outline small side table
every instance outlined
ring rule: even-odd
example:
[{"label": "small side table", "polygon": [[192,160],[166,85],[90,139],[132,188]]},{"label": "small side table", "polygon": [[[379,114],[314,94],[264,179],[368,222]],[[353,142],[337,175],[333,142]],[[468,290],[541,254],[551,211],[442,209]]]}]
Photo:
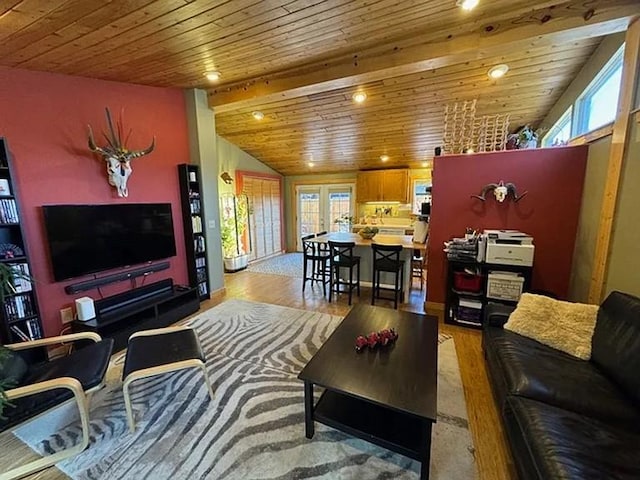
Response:
[{"label": "small side table", "polygon": [[123,373],[123,391],[129,427],[131,432],[135,432],[135,425],[129,390],[130,384],[134,381],[139,379],[188,368],[198,368],[202,371],[211,400],[214,398],[214,393],[206,371],[205,360],[197,334],[191,327],[170,327],[136,332],[130,336]]}]

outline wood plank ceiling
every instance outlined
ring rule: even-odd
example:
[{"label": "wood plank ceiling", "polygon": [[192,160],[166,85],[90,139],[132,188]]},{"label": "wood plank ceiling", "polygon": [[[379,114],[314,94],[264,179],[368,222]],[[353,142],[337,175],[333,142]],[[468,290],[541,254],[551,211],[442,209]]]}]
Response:
[{"label": "wood plank ceiling", "polygon": [[[478,114],[512,113],[512,128],[526,123],[537,125],[600,42],[602,35],[625,29],[629,16],[638,13],[637,0],[565,0],[538,2],[532,7],[530,0],[481,0],[475,11],[463,12],[453,0],[236,0],[218,1],[182,0],[114,0],[106,3],[89,0],[0,0],[0,65],[157,86],[210,89],[210,104],[215,109],[218,133],[285,175],[395,166],[422,167],[442,138],[443,107],[448,102],[478,98]],[[497,82],[486,77],[489,66],[507,62],[511,71]],[[221,82],[213,87],[203,76],[208,69],[221,71]],[[355,105],[350,96],[359,89],[367,92],[367,102]],[[250,114],[259,109],[266,117],[258,122]],[[379,156],[389,154],[390,160],[382,166]]]}]

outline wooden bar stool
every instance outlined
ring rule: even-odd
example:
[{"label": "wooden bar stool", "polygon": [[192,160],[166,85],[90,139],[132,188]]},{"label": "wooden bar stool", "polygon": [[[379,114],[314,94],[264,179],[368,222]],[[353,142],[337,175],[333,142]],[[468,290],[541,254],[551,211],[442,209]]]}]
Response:
[{"label": "wooden bar stool", "polygon": [[318,243],[309,241],[316,237],[313,233],[302,238],[303,256],[303,278],[302,291],[305,291],[307,281],[312,283],[319,282],[322,284],[324,297],[326,295],[326,286],[330,279],[328,268],[329,258],[328,252],[319,251],[318,247]]},{"label": "wooden bar stool", "polygon": [[412,284],[410,288],[414,287],[413,286],[413,279],[417,277],[420,281],[420,290],[422,291],[424,288],[425,278],[424,278],[426,262],[426,252],[419,250],[414,250],[411,262],[411,276]]},{"label": "wooden bar stool", "polygon": [[[398,308],[398,298],[402,299],[404,287],[404,261],[400,259],[400,254],[403,249],[402,245],[384,245],[372,243],[371,245],[373,258],[372,289],[371,304],[375,306],[375,298],[391,300],[391,298],[380,296],[381,290],[393,292],[394,309]],[[380,275],[383,271],[394,275],[394,288],[385,287],[381,287]]]},{"label": "wooden bar stool", "polygon": [[[332,293],[348,293],[348,304],[351,305],[353,289],[356,289],[359,297],[360,295],[360,256],[353,256],[353,250],[355,246],[355,242],[343,242],[329,241],[330,255],[330,278],[329,303],[332,299]],[[344,268],[349,270],[349,276],[348,281],[340,279],[340,268]],[[353,279],[353,271],[355,267],[357,270],[357,275],[355,283]],[[345,291],[339,288],[344,285]]]}]

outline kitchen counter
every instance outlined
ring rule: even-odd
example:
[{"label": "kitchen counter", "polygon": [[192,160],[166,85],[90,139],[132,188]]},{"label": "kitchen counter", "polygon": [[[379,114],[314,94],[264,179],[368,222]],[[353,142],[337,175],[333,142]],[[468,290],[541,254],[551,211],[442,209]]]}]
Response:
[{"label": "kitchen counter", "polygon": [[[354,250],[355,255],[360,257],[360,272],[361,284],[365,286],[372,286],[372,272],[373,256],[371,244],[402,245],[403,248],[400,259],[404,261],[404,269],[403,273],[404,283],[404,303],[408,302],[411,283],[411,261],[414,250],[425,250],[426,244],[414,243],[411,235],[391,235],[377,234],[373,239],[369,240],[363,239],[358,233],[331,233],[308,240],[311,242],[320,243],[327,243],[328,241],[347,242],[354,242],[356,246]],[[386,272],[382,272],[382,282],[389,288],[392,284],[390,275]]]},{"label": "kitchen counter", "polygon": [[352,227],[352,232],[356,233],[363,228],[367,227],[371,228],[375,227],[379,229],[380,232],[379,235],[411,235],[414,231],[414,227],[408,224],[404,225],[400,224],[353,224]]},{"label": "kitchen counter", "polygon": [[358,246],[370,247],[372,243],[391,245],[402,245],[404,249],[424,249],[426,244],[414,243],[411,235],[391,235],[377,234],[372,240],[363,239],[358,233],[344,233],[331,233],[310,239],[310,242],[323,243],[327,243],[328,241],[347,242],[354,242]]},{"label": "kitchen counter", "polygon": [[385,228],[404,229],[413,229],[414,225],[410,223],[402,224],[387,223],[383,223],[371,224],[373,223],[363,224],[359,223],[357,224],[352,224],[353,228],[376,227],[381,228],[381,227]]}]

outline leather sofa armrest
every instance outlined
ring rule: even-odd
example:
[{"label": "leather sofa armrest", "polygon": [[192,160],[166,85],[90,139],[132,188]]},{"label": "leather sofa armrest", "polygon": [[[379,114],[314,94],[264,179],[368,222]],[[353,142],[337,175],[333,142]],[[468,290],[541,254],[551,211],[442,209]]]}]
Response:
[{"label": "leather sofa armrest", "polygon": [[485,308],[484,313],[484,326],[502,327],[506,323],[508,319],[510,314],[515,310],[515,306],[496,303],[488,303]]}]

